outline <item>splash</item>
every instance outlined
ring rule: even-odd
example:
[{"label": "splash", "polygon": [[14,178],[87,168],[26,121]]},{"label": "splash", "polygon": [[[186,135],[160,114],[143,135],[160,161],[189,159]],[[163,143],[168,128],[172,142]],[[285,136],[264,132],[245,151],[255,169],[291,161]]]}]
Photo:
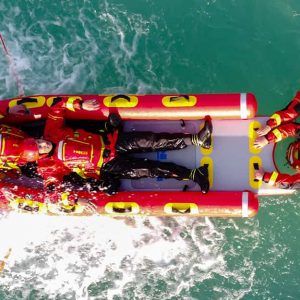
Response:
[{"label": "splash", "polygon": [[[197,281],[212,276],[212,271],[224,265],[223,255],[220,251],[219,244],[224,242],[224,237],[208,219],[199,220],[184,218],[173,219],[169,218],[140,217],[116,219],[96,216],[90,217],[53,217],[38,215],[11,213],[2,217],[0,223],[0,234],[1,238],[0,259],[4,257],[8,250],[12,248],[10,256],[6,260],[6,264],[0,280],[2,289],[9,295],[19,292],[24,298],[30,294],[35,293],[57,299],[118,299],[122,294],[125,299],[130,299],[133,287],[135,296],[139,295],[144,299],[150,299],[154,293],[161,293],[161,297],[183,294]],[[162,290],[160,284],[165,285]]]}]

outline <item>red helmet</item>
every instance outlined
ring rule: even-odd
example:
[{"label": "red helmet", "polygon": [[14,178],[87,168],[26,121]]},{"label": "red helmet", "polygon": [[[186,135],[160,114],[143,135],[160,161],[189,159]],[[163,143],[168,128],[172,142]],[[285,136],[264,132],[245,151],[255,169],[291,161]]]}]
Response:
[{"label": "red helmet", "polygon": [[294,168],[299,170],[300,168],[300,145],[299,141],[297,141],[292,143],[291,143],[288,148],[286,156],[288,162],[290,166]]},{"label": "red helmet", "polygon": [[21,146],[22,152],[21,150],[20,156],[20,160],[24,162],[33,162],[38,160],[39,158],[39,153],[37,144],[34,138],[25,138]]}]

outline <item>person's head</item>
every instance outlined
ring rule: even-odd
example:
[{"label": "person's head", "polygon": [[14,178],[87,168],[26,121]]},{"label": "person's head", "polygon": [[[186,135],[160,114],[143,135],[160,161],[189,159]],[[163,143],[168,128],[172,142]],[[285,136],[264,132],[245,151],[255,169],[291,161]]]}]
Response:
[{"label": "person's head", "polygon": [[42,139],[36,139],[35,141],[37,145],[39,154],[49,154],[53,148],[53,144],[49,141]]},{"label": "person's head", "polygon": [[27,138],[23,141],[22,146],[22,150],[20,156],[20,161],[28,162],[32,162],[36,161],[40,158],[50,153],[53,147],[52,143],[46,140],[41,139]]}]

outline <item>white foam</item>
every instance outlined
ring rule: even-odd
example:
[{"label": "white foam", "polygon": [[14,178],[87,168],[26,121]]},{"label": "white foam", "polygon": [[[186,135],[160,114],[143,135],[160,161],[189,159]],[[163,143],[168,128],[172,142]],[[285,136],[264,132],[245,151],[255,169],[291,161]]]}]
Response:
[{"label": "white foam", "polygon": [[[10,290],[21,288],[25,291],[36,289],[50,296],[59,295],[66,297],[76,297],[76,299],[90,299],[88,290],[94,283],[109,282],[111,287],[102,288],[108,299],[113,299],[114,295],[120,295],[134,282],[141,294],[143,287],[152,276],[159,278],[167,282],[169,292],[174,295],[194,282],[189,279],[186,283],[185,278],[197,278],[197,269],[207,272],[223,262],[221,253],[215,253],[214,249],[219,242],[211,237],[218,235],[216,230],[204,223],[199,227],[193,220],[184,218],[174,219],[154,218],[116,219],[101,217],[52,217],[11,213],[7,217],[3,217],[0,221],[0,232],[1,240],[0,259],[4,256],[8,249],[13,249],[1,278],[1,285]],[[179,286],[172,279],[173,277],[180,282]]]}]

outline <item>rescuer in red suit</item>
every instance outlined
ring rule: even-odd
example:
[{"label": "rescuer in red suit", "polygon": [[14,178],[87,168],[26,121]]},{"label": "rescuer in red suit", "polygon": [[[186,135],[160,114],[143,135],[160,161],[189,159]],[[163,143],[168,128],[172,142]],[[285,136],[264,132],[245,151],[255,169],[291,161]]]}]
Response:
[{"label": "rescuer in red suit", "polygon": [[105,134],[94,134],[81,129],[75,130],[65,125],[64,115],[67,109],[76,110],[80,109],[91,110],[100,109],[97,100],[76,101],[70,104],[66,99],[61,99],[50,110],[46,123],[43,139],[36,139],[35,155],[39,155],[38,164],[38,174],[44,178],[47,188],[53,188],[62,182],[66,176],[71,176],[71,183],[86,183],[109,194],[117,193],[120,179],[129,178],[135,179],[145,177],[155,177],[174,178],[180,180],[191,179],[199,184],[203,193],[207,193],[209,189],[207,165],[191,170],[173,163],[168,163],[132,157],[123,154],[149,151],[182,149],[190,145],[195,145],[209,148],[211,143],[212,125],[210,118],[206,117],[204,128],[197,134],[134,132],[118,132],[117,128]]},{"label": "rescuer in red suit", "polygon": [[21,130],[17,128],[2,124],[0,126],[0,170],[2,175],[8,173],[11,175],[15,172],[15,175],[20,174],[25,165],[29,162],[37,161],[38,155],[33,151],[36,147],[35,139],[29,137],[26,133]]},{"label": "rescuer in red suit", "polygon": [[[300,123],[293,122],[300,114],[300,90],[288,105],[287,107],[282,110],[275,112],[266,123],[266,126],[257,131],[258,136],[254,143],[255,148],[261,148],[270,143],[276,143],[290,136],[300,139]],[[271,172],[266,172],[262,169],[260,169],[255,172],[256,179],[261,180],[269,184],[285,188],[295,188],[300,182],[300,172],[293,175],[279,173],[276,171]],[[286,157],[290,166],[300,171],[300,140],[291,143],[288,149]]]}]

